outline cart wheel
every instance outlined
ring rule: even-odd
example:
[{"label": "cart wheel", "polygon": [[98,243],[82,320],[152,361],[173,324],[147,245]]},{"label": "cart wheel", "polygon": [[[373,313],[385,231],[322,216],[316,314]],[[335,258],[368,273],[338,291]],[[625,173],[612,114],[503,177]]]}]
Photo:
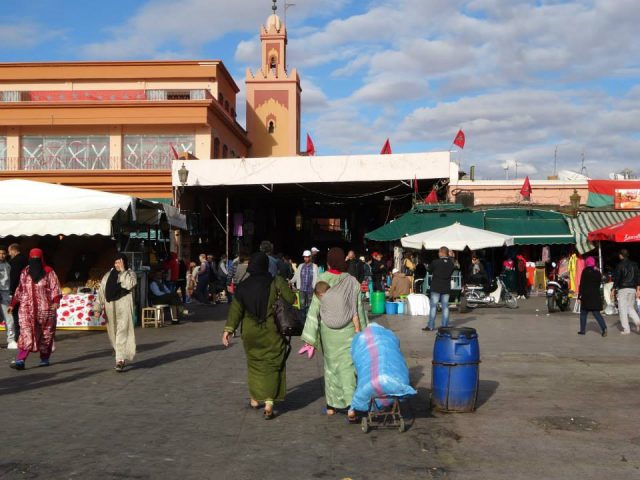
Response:
[{"label": "cart wheel", "polygon": [[405,422],[403,418],[400,418],[399,423],[399,427],[398,429],[399,433],[403,433],[405,430],[405,426],[406,428]]},{"label": "cart wheel", "polygon": [[363,417],[361,421],[361,428],[362,430],[365,434],[369,432],[370,428],[367,417]]}]

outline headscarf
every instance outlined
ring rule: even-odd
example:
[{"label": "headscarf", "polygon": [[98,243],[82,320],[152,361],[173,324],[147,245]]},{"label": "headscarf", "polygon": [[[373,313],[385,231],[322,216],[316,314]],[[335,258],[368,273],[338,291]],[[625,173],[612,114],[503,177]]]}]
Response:
[{"label": "headscarf", "polygon": [[345,254],[343,249],[339,247],[333,247],[328,251],[327,258],[327,263],[331,269],[337,270],[341,272],[346,272],[348,267],[345,258]]},{"label": "headscarf", "polygon": [[590,256],[585,259],[585,266],[588,267],[595,268],[596,264],[595,258],[591,256]]},{"label": "headscarf", "polygon": [[[130,291],[122,287],[118,282],[119,272],[114,268],[112,268],[106,283],[105,290],[105,298],[107,302],[113,302],[118,300],[128,294]],[[120,253],[114,258],[114,262],[120,258],[123,262],[125,272],[128,268],[128,261],[126,255]]]},{"label": "headscarf", "polygon": [[29,268],[28,272],[34,283],[38,283],[51,269],[45,264],[43,256],[43,251],[38,248],[34,248],[30,250],[28,262]]},{"label": "headscarf", "polygon": [[246,310],[256,318],[259,324],[264,323],[268,315],[268,305],[271,285],[274,279],[269,272],[269,258],[264,252],[257,252],[250,257],[249,264],[246,271],[251,275],[237,286],[236,295],[237,300],[243,305]]}]

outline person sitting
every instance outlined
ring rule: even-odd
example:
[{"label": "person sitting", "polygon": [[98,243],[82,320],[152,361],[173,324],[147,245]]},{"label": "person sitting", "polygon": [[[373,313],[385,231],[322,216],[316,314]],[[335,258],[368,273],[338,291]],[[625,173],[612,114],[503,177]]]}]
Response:
[{"label": "person sitting", "polygon": [[162,280],[162,271],[156,271],[152,273],[150,285],[149,286],[149,295],[152,305],[169,305],[171,312],[171,320],[173,324],[177,324],[184,311],[183,305],[180,297],[176,292],[172,292],[166,284]]},{"label": "person sitting", "polygon": [[412,280],[405,274],[401,272],[396,267],[392,271],[392,279],[390,288],[389,292],[389,296],[394,300],[400,298],[398,297],[409,295],[411,291]]}]

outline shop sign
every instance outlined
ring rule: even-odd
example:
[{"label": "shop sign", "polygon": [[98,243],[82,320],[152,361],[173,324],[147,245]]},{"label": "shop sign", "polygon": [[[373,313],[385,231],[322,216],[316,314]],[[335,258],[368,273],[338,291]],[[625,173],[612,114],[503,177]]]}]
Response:
[{"label": "shop sign", "polygon": [[640,209],[640,189],[615,189],[614,200],[614,208],[621,210],[629,210]]}]

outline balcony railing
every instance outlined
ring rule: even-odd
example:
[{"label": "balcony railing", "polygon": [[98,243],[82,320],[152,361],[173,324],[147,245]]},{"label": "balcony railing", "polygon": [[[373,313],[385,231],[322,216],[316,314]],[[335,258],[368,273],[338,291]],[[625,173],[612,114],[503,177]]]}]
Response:
[{"label": "balcony railing", "polygon": [[61,91],[0,91],[0,102],[49,102],[53,103],[68,102],[79,102],[148,101],[193,101],[213,99],[211,92],[205,89],[154,89],[148,90],[141,89],[137,90],[83,90]]}]

